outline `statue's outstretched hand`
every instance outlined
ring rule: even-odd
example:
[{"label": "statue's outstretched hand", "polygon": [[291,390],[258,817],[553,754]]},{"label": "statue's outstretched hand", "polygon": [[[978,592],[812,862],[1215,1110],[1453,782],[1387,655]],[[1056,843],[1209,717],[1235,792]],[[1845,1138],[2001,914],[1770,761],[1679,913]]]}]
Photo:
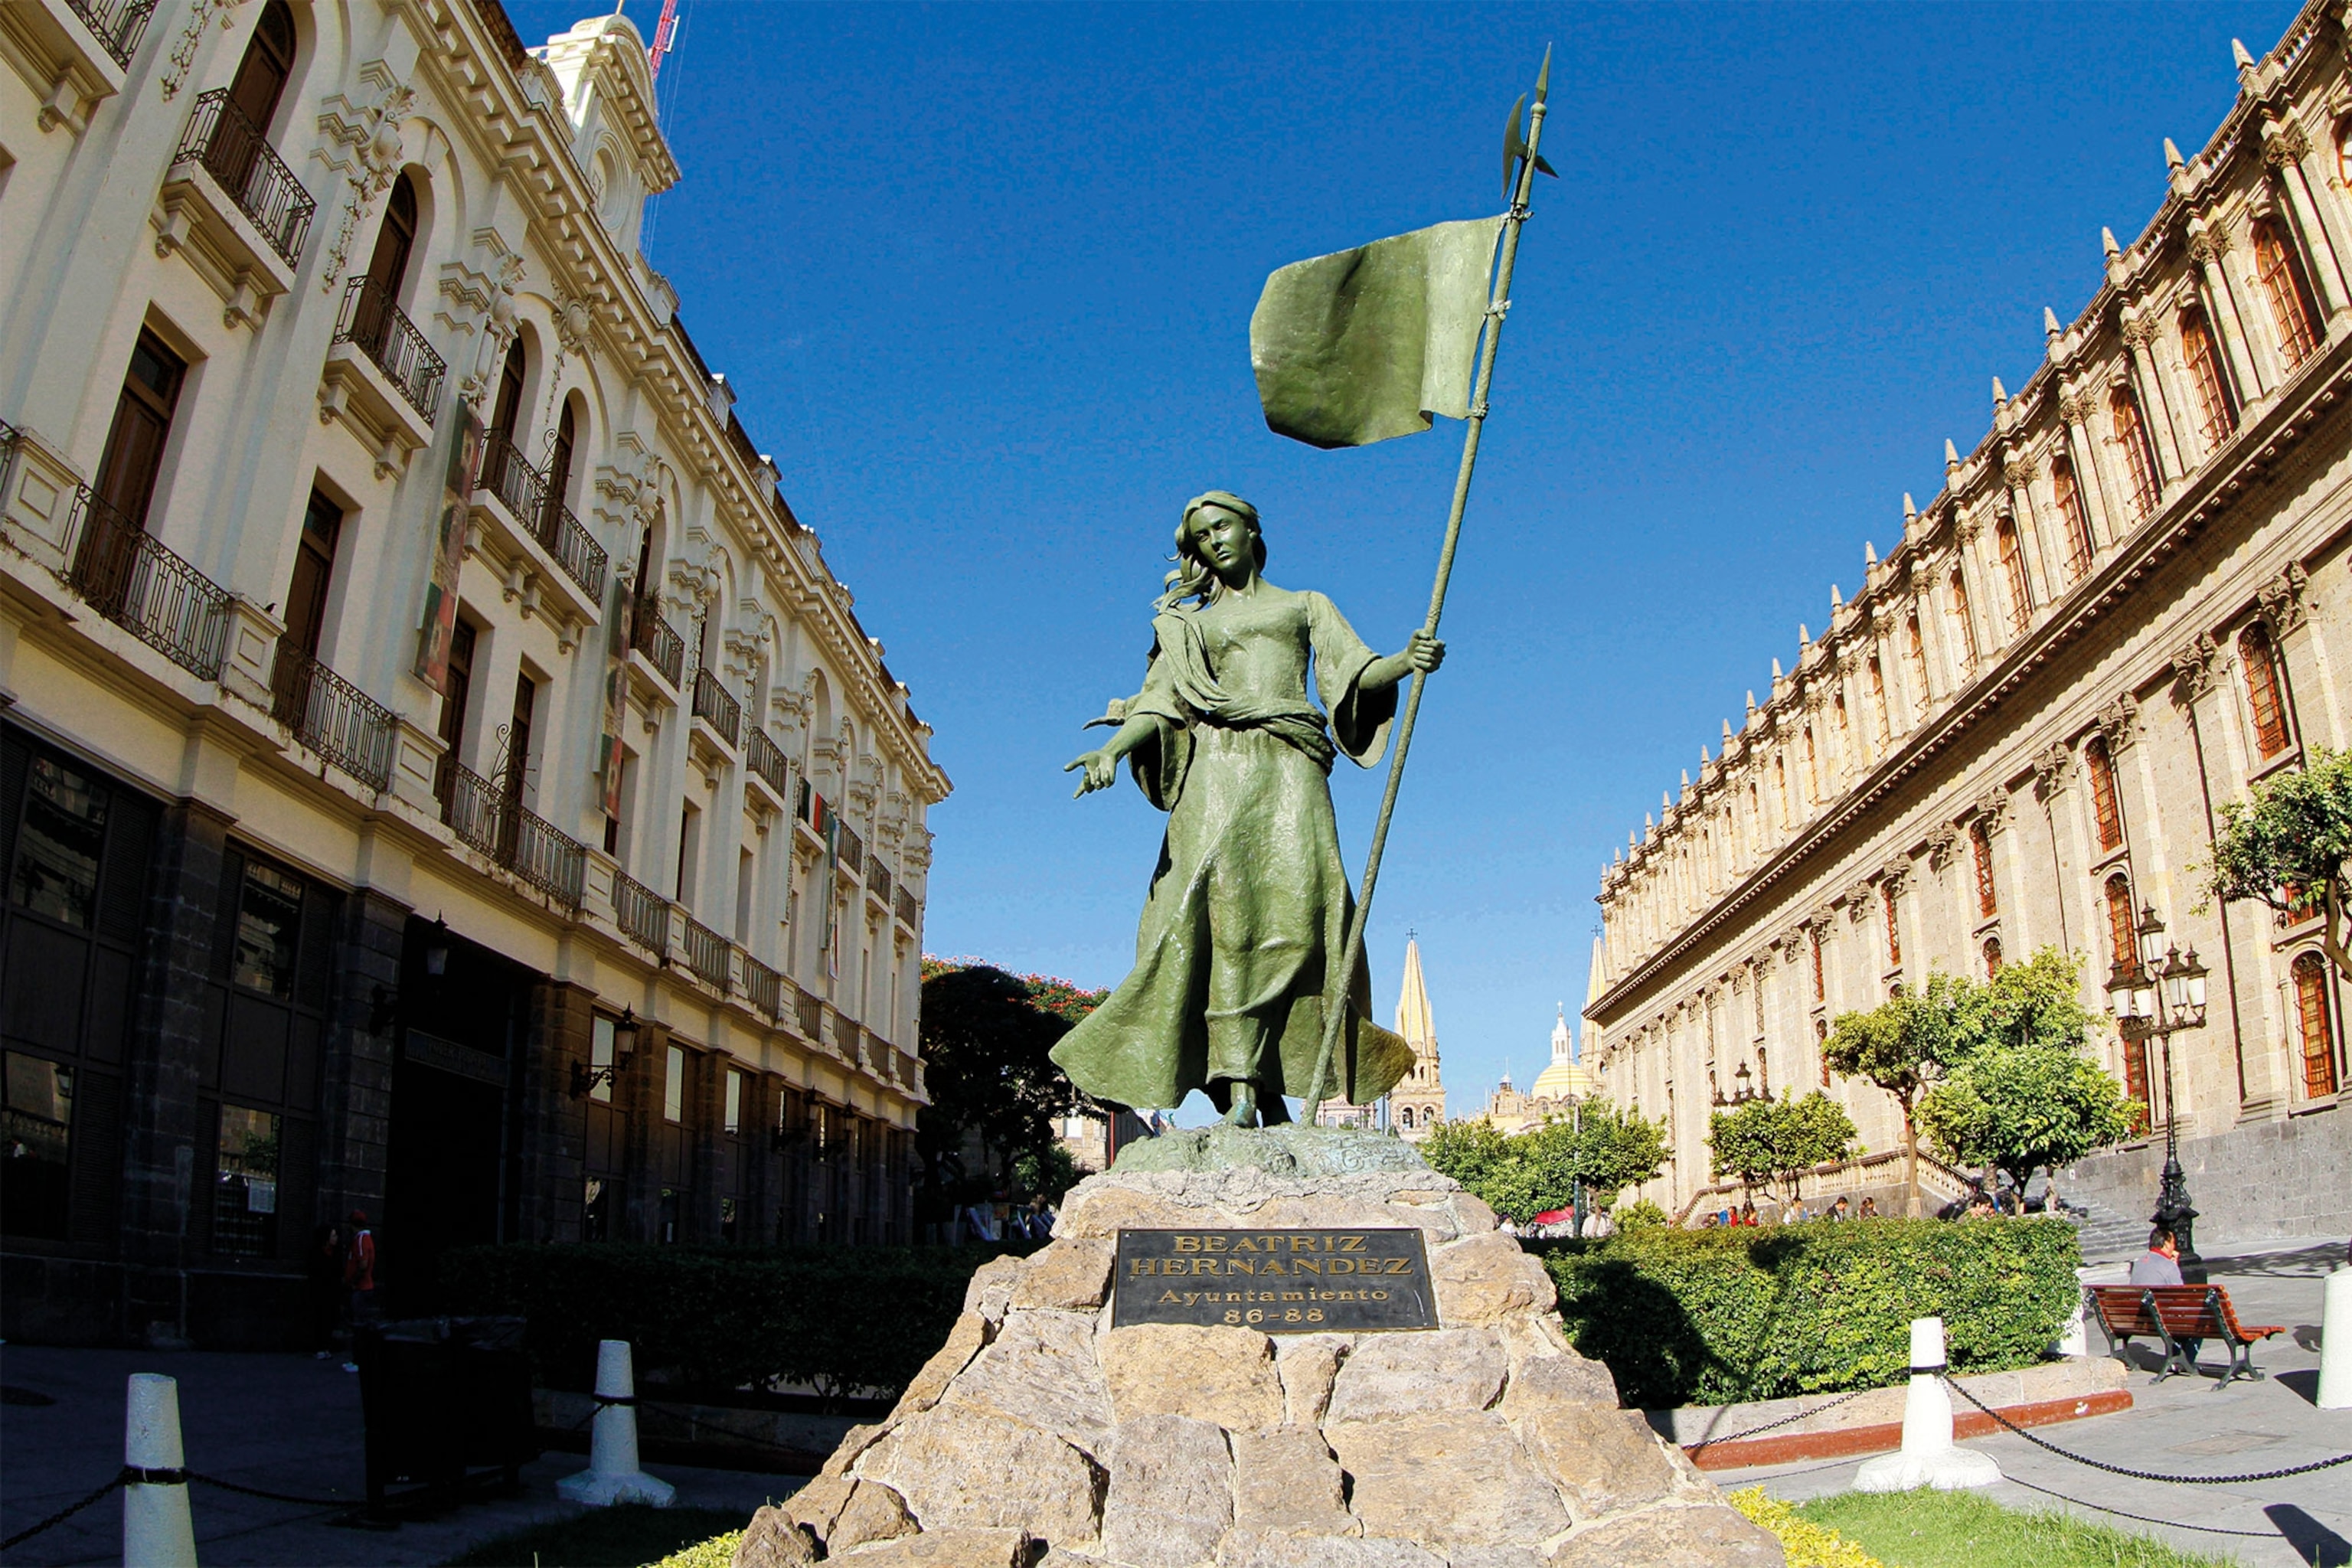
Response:
[{"label": "statue's outstretched hand", "polygon": [[1412,669],[1423,674],[1435,671],[1442,664],[1445,651],[1445,644],[1422,629],[1412,633],[1407,647],[1399,655]]},{"label": "statue's outstretched hand", "polygon": [[1082,771],[1082,779],[1072,798],[1111,786],[1116,782],[1118,757],[1108,748],[1087,752],[1066,765],[1065,772]]}]

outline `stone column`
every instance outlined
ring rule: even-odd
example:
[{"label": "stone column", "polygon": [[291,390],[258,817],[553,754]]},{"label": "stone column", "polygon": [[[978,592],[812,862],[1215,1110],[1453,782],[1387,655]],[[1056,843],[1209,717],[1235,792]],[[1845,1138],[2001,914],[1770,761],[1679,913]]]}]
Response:
[{"label": "stone column", "polygon": [[655,1168],[653,1146],[656,1131],[664,1123],[660,1083],[669,1041],[669,1026],[646,1020],[641,1023],[637,1050],[614,1083],[614,1103],[625,1112],[624,1173],[620,1183],[622,1202],[616,1207],[614,1239],[649,1243],[659,1239],[661,1216],[660,1192],[664,1184]]},{"label": "stone column", "polygon": [[2158,457],[2160,497],[2168,500],[2179,490],[2189,466],[2183,456],[2186,442],[2179,425],[2180,405],[2162,375],[2153,347],[2158,330],[2143,306],[2134,305],[2123,309],[2120,331],[2129,354],[2140,411]]},{"label": "stone column", "polygon": [[2068,446],[2090,516],[2095,549],[2110,546],[2125,532],[2115,526],[2116,510],[2109,494],[2105,466],[2100,459],[2097,444],[2089,434],[2088,422],[2094,407],[2094,399],[2089,392],[2069,386],[2056,401]]},{"label": "stone column", "polygon": [[2260,400],[2269,389],[2261,374],[2226,269],[2221,262],[2232,247],[2227,230],[2208,226],[2201,218],[2191,218],[2189,226],[2189,253],[2202,281],[2209,319],[2222,342],[2223,352],[2237,382],[2241,409]]},{"label": "stone column", "polygon": [[593,1030],[593,994],[576,983],[539,978],[530,984],[517,1097],[515,1239],[540,1242],[581,1240],[585,1192],[586,1100],[572,1096],[572,1073],[589,1065]]},{"label": "stone column", "polygon": [[[2227,1029],[2235,1060],[2241,1120],[2267,1118],[2280,1103],[2287,1069],[2284,1042],[2273,1039],[2264,1047],[2249,1050],[2246,1036],[2249,1015],[2258,1034],[2264,1035],[2273,985],[2268,960],[2273,918],[2267,908],[2215,901],[2215,912],[2223,939],[2209,987],[2208,1033]],[[2243,777],[2225,731],[2229,725],[2211,722],[2213,715],[2226,713],[2231,704],[2215,676],[2220,650],[2210,637],[2200,633],[2174,652],[2171,698],[2186,721],[2203,799],[2208,855],[2217,828],[2213,803],[2234,793],[2234,781]]]},{"label": "stone column", "polygon": [[196,802],[181,802],[164,809],[153,842],[154,863],[124,1065],[123,1172],[120,1213],[125,1336],[158,1344],[184,1344],[187,1329],[186,1274],[193,1205],[209,1193],[210,1173],[195,1167],[202,1137],[198,1093],[203,1054],[210,1044],[206,1024],[207,981],[215,949],[229,817]]},{"label": "stone column", "polygon": [[334,935],[335,1005],[321,1070],[320,1156],[317,1212],[322,1223],[337,1222],[355,1205],[376,1216],[383,1214],[399,997],[409,908],[373,889],[362,889],[345,900]]},{"label": "stone column", "polygon": [[2274,172],[2280,190],[2303,240],[2308,263],[2306,269],[2324,318],[2331,319],[2344,311],[2352,300],[2352,285],[2347,285],[2342,260],[2345,240],[2336,232],[2325,205],[2317,199],[2312,188],[2307,162],[2313,157],[2311,143],[2300,126],[2290,121],[2266,121],[2263,129],[2263,153],[2265,163]]}]

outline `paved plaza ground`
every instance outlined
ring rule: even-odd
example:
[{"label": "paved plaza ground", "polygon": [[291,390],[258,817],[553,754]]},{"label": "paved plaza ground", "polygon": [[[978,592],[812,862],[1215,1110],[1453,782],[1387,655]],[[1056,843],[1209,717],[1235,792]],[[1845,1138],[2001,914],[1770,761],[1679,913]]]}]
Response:
[{"label": "paved plaza ground", "polygon": [[[2352,1451],[2352,1411],[2321,1411],[2315,1406],[2322,1278],[2345,1257],[2340,1239],[2268,1242],[2239,1250],[2205,1241],[2212,1279],[2226,1287],[2242,1321],[2288,1327],[2254,1352],[2268,1378],[2217,1389],[2214,1377],[2169,1379],[2153,1387],[2147,1373],[2132,1377],[2133,1410],[2037,1430],[2049,1442],[2105,1462],[2155,1473],[2225,1475],[2274,1470]],[[1996,1458],[2007,1479],[1985,1494],[2011,1507],[2053,1509],[2163,1537],[2190,1550],[2232,1554],[2249,1568],[2342,1568],[2352,1562],[2352,1465],[2269,1482],[2190,1487],[2128,1479],[2063,1458],[2007,1433],[1969,1444]],[[1797,1501],[1851,1489],[1860,1459],[1715,1472],[1727,1489],[1761,1482],[1773,1496]],[[2127,1268],[2111,1263],[2090,1272],[2093,1283],[2122,1282]],[[2226,1363],[2220,1346],[2208,1343],[2200,1361],[2214,1374]],[[2158,1357],[2136,1346],[2136,1360],[2152,1374]],[[2095,1326],[2090,1334],[2095,1351],[2105,1344]]]},{"label": "paved plaza ground", "polygon": [[[52,1397],[53,1405],[8,1405],[0,1414],[0,1539],[22,1530],[94,1489],[121,1466],[126,1377],[133,1372],[161,1372],[178,1378],[187,1468],[244,1485],[302,1496],[362,1498],[364,1481],[359,1381],[333,1362],[298,1355],[71,1350],[10,1345],[0,1349],[0,1384]],[[191,1490],[199,1560],[209,1568],[341,1568],[341,1564],[404,1568],[442,1563],[474,1544],[519,1528],[582,1511],[555,1495],[556,1480],[585,1467],[583,1455],[551,1453],[523,1470],[523,1495],[472,1503],[433,1519],[403,1522],[394,1531],[354,1530],[332,1522],[340,1512],[250,1499],[200,1485]],[[121,1503],[110,1497],[7,1554],[9,1568],[51,1568],[120,1561]],[[646,1468],[677,1485],[682,1506],[752,1510],[799,1487],[794,1478],[650,1464]]]},{"label": "paved plaza ground", "polygon": [[[308,1496],[361,1496],[362,1473],[358,1379],[310,1356],[72,1350],[0,1347],[0,1383],[52,1398],[52,1405],[9,1404],[0,1415],[0,1537],[26,1527],[101,1483],[120,1466],[125,1379],[133,1371],[163,1371],[178,1378],[189,1468],[247,1485]],[[2341,1240],[2270,1243],[2212,1258],[2245,1321],[2289,1326],[2256,1353],[2269,1378],[2217,1391],[2211,1379],[2132,1380],[2135,1410],[2042,1430],[2042,1436],[2091,1457],[2144,1470],[2212,1474],[2272,1470],[2352,1450],[2352,1414],[2315,1408],[2321,1278],[2343,1256]],[[2007,1434],[1975,1444],[1997,1458],[2009,1479],[1989,1494],[2016,1507],[2057,1508],[2162,1535],[2196,1550],[2233,1552],[2248,1568],[2342,1568],[2352,1562],[2352,1466],[2272,1482],[2196,1488],[2126,1479],[2054,1457]],[[200,1486],[192,1494],[200,1554],[208,1568],[435,1564],[492,1535],[577,1511],[554,1495],[555,1480],[583,1467],[582,1457],[552,1453],[526,1469],[523,1496],[478,1503],[387,1531],[359,1531],[332,1523],[336,1511],[247,1499]],[[120,1555],[120,1502],[112,1497],[7,1555],[26,1568],[110,1563]],[[681,1504],[750,1510],[799,1484],[791,1478],[654,1464],[646,1468],[677,1484]],[[1850,1489],[1859,1460],[1717,1473],[1727,1488],[1759,1482],[1792,1501]],[[2095,1270],[2096,1281],[2123,1279],[2117,1264]]]}]

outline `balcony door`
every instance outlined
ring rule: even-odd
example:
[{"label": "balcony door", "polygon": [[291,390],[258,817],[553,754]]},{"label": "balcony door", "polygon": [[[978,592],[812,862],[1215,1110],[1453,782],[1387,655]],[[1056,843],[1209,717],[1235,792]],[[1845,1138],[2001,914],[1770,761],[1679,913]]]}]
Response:
[{"label": "balcony door", "polygon": [[213,135],[205,163],[225,190],[243,200],[256,168],[260,164],[292,67],[295,49],[294,20],[286,0],[268,0],[228,91],[229,112]]},{"label": "balcony door", "polygon": [[76,589],[100,612],[119,620],[137,595],[141,543],[185,373],[185,363],[151,331],[142,329],[136,342],[92,489],[93,498],[74,546],[74,574]]},{"label": "balcony door", "polygon": [[393,185],[352,321],[352,337],[382,364],[387,358],[386,349],[414,245],[417,224],[417,199],[412,176],[404,171]]},{"label": "balcony door", "polygon": [[292,576],[286,601],[286,626],[279,640],[273,679],[276,715],[281,721],[299,727],[308,716],[312,671],[319,651],[342,515],[341,507],[314,489],[306,510]]}]

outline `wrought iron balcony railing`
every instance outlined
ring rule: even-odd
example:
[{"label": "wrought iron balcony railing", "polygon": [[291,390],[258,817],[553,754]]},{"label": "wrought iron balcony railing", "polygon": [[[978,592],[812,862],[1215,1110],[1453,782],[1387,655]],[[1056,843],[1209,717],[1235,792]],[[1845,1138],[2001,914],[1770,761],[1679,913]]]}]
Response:
[{"label": "wrought iron balcony railing", "polygon": [[447,757],[442,763],[441,787],[444,818],[459,838],[526,882],[576,909],[585,889],[586,847],[521,805],[520,800]]},{"label": "wrought iron balcony railing", "polygon": [[226,647],[230,594],[144,531],[140,525],[82,486],[78,488],[68,525],[68,584],[92,607],[204,680],[219,679]]},{"label": "wrought iron balcony railing", "polygon": [[751,732],[747,759],[752,771],[773,788],[779,795],[788,798],[788,767],[783,754],[763,729],[754,728]]},{"label": "wrought iron balcony railing", "polygon": [[173,164],[199,163],[249,218],[289,267],[298,263],[317,204],[268,142],[265,132],[251,121],[221,88],[201,94]]},{"label": "wrought iron balcony railing", "polygon": [[902,884],[896,890],[894,911],[898,920],[913,930],[919,923],[919,910],[916,900],[908,889]]},{"label": "wrought iron balcony railing", "polygon": [[141,42],[155,7],[156,0],[68,0],[68,4],[119,67],[126,68]]},{"label": "wrought iron balcony railing", "polygon": [[694,717],[709,721],[730,748],[739,742],[741,705],[708,668],[698,669],[693,688],[692,710]]},{"label": "wrought iron balcony railing", "polygon": [[658,957],[667,954],[672,917],[671,903],[625,874],[615,873],[614,899],[615,920],[624,932]]},{"label": "wrought iron balcony railing", "polygon": [[593,598],[602,599],[607,562],[606,553],[562,501],[550,491],[545,476],[533,467],[509,436],[494,429],[486,437],[480,483],[503,501],[510,515],[549,552],[570,577]]},{"label": "wrought iron balcony railing", "polygon": [[308,748],[379,794],[389,788],[394,756],[395,716],[327,666],[295,646],[280,641],[273,670],[273,712]]},{"label": "wrought iron balcony railing", "polygon": [[430,426],[436,417],[438,399],[446,374],[446,364],[394,300],[391,291],[373,277],[353,277],[346,289],[334,342],[350,342],[368,357],[395,384],[404,399]]},{"label": "wrought iron balcony railing", "polygon": [[822,1043],[823,1000],[795,984],[793,997],[796,1020],[803,1036],[812,1042]]},{"label": "wrought iron balcony railing", "polygon": [[742,960],[743,988],[746,995],[755,1007],[772,1017],[782,1014],[783,980],[779,973],[746,953]]},{"label": "wrought iron balcony railing", "polygon": [[855,875],[862,874],[864,860],[864,848],[862,837],[845,821],[840,823],[838,829],[838,858],[841,866]]},{"label": "wrought iron balcony railing", "polygon": [[683,675],[684,640],[662,613],[657,596],[641,593],[634,602],[633,645],[661,672],[673,689],[679,686]]},{"label": "wrought iron balcony railing", "polygon": [[890,901],[894,885],[890,870],[878,856],[868,857],[866,868],[866,884],[869,890],[887,907]]},{"label": "wrought iron balcony railing", "polygon": [[719,934],[688,917],[683,923],[681,953],[688,969],[723,994],[730,990],[730,945]]}]

